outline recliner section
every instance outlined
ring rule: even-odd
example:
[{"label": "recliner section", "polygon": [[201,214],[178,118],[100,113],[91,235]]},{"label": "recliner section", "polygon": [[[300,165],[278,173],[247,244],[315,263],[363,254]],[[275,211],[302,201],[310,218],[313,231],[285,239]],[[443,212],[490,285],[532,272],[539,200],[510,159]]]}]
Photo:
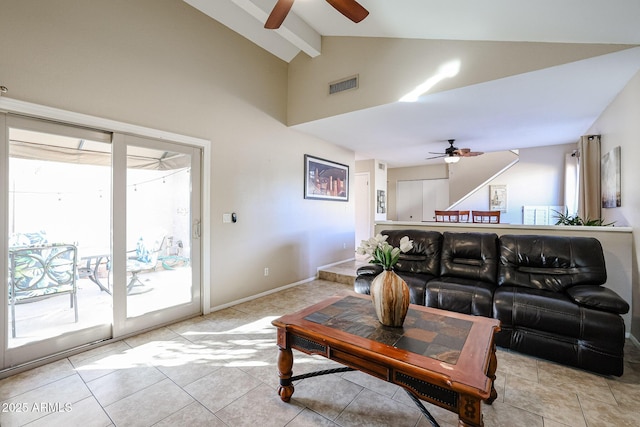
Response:
[{"label": "recliner section", "polygon": [[[607,375],[622,375],[625,326],[621,315],[629,311],[629,304],[613,291],[602,286],[607,278],[604,257],[600,242],[595,238],[533,235],[504,235],[499,237],[494,233],[460,233],[417,230],[389,230],[381,233],[389,236],[387,242],[397,247],[401,238],[407,236],[414,241],[414,250],[402,255],[394,269],[409,285],[412,303],[468,314],[495,318],[501,321],[502,329],[496,336],[497,345],[531,355]],[[356,292],[368,294],[371,281],[383,269],[375,264],[359,268],[354,288]]]}]

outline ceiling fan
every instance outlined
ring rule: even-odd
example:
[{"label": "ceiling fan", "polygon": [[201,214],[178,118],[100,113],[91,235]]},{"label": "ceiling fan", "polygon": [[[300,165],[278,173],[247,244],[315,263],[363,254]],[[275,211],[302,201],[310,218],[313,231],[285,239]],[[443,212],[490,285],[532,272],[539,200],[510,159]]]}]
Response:
[{"label": "ceiling fan", "polygon": [[453,145],[456,139],[448,139],[450,146],[446,148],[444,153],[438,153],[430,152],[430,154],[438,154],[437,156],[429,157],[426,159],[444,158],[445,162],[450,163],[456,163],[462,157],[469,157],[476,156],[484,154],[483,152],[472,152],[469,148],[465,148],[459,149]]},{"label": "ceiling fan", "polygon": [[[355,0],[325,0],[330,4],[338,11],[351,20],[356,23],[361,21],[370,13]],[[286,18],[293,4],[294,0],[278,0],[264,25],[264,28],[269,29],[278,29]]]}]

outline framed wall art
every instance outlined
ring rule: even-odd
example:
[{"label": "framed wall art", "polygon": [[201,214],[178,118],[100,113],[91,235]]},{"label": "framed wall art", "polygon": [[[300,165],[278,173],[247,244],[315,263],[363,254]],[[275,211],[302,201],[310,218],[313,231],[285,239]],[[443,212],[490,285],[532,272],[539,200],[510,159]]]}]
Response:
[{"label": "framed wall art", "polygon": [[621,206],[621,148],[618,146],[613,149],[602,156],[601,161],[601,176],[602,208],[613,208]]},{"label": "framed wall art", "polygon": [[349,189],[349,166],[305,154],[304,198],[311,199],[339,201],[348,201]]},{"label": "framed wall art", "polygon": [[506,212],[507,210],[507,185],[490,185],[490,198],[489,209],[497,211]]}]

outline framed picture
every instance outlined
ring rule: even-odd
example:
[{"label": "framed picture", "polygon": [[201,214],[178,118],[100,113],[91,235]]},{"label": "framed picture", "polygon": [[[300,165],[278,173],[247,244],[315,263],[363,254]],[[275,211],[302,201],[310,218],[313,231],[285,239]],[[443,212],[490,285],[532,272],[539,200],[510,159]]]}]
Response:
[{"label": "framed picture", "polygon": [[307,199],[313,199],[339,201],[348,201],[349,189],[349,166],[305,154],[305,174],[304,197]]},{"label": "framed picture", "polygon": [[377,213],[386,213],[386,208],[385,191],[383,190],[377,190]]},{"label": "framed picture", "polygon": [[621,148],[618,146],[613,149],[602,156],[601,163],[601,175],[602,207],[605,208],[613,208],[621,206]]},{"label": "framed picture", "polygon": [[503,212],[507,211],[507,185],[490,185],[490,198],[489,209]]}]

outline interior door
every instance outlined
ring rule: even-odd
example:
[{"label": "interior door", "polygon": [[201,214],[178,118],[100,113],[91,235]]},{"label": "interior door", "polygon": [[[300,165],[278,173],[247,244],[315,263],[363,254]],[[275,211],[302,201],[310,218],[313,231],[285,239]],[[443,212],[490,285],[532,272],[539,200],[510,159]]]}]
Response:
[{"label": "interior door", "polygon": [[114,171],[119,180],[115,181],[114,202],[121,213],[114,215],[114,250],[113,269],[114,297],[116,306],[114,336],[126,335],[200,313],[201,307],[200,254],[200,180],[201,158],[200,149],[178,144],[126,135],[115,135],[114,140]]}]

